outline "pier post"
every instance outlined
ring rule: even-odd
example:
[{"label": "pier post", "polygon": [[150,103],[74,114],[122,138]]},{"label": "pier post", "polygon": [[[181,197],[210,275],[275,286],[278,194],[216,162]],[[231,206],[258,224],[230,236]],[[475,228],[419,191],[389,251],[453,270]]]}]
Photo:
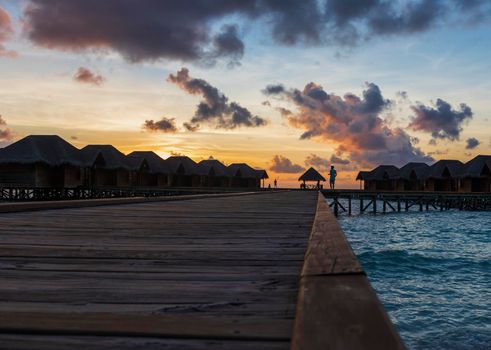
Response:
[{"label": "pier post", "polygon": [[352,213],[352,205],[351,201],[352,201],[351,195],[348,199],[348,215],[351,215]]},{"label": "pier post", "polygon": [[387,200],[383,199],[383,212],[386,213],[386,208],[387,206],[386,201]]},{"label": "pier post", "polygon": [[373,213],[375,216],[377,209],[377,199],[375,195],[373,198]]},{"label": "pier post", "polygon": [[398,196],[397,201],[397,211],[400,212],[401,212],[401,206],[400,199]]},{"label": "pier post", "polygon": [[407,212],[409,209],[408,199],[405,199],[405,211]]},{"label": "pier post", "polygon": [[423,203],[421,199],[419,202],[419,211],[423,211]]},{"label": "pier post", "polygon": [[338,198],[334,197],[334,214],[337,218],[338,214],[338,204],[337,199]]},{"label": "pier post", "polygon": [[359,207],[360,211],[360,213],[361,215],[364,211],[364,202],[362,198],[360,198],[360,209]]}]

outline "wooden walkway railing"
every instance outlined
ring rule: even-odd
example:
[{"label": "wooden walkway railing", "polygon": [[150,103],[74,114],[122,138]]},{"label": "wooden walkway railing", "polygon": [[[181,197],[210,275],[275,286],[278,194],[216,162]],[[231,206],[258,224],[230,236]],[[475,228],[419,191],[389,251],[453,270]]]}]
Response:
[{"label": "wooden walkway railing", "polygon": [[372,349],[376,350],[405,348],[398,334],[378,299],[336,219],[329,208],[323,195],[319,194],[316,213],[300,279],[299,293],[291,350],[331,350]]}]

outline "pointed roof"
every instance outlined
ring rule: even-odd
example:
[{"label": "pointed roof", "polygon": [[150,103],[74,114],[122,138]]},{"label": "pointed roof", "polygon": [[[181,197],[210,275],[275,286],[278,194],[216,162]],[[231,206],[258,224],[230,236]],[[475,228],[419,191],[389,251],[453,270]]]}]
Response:
[{"label": "pointed roof", "polygon": [[461,176],[464,172],[464,165],[461,161],[455,160],[439,160],[430,167],[427,178],[431,178],[440,179],[447,177],[453,177],[455,178]]},{"label": "pointed roof", "polygon": [[247,164],[245,163],[232,163],[234,164],[230,164],[227,168],[227,171],[228,175],[233,177],[252,178],[256,178],[257,176],[255,169],[254,169]]},{"label": "pointed roof", "polygon": [[392,165],[380,165],[371,171],[365,176],[365,180],[373,181],[373,180],[377,181],[391,179],[395,179],[399,177],[400,171],[398,168]]},{"label": "pointed roof", "polygon": [[126,156],[121,152],[111,145],[88,145],[83,148],[79,151],[84,162],[88,166],[93,166],[97,159],[102,156],[104,163],[104,168],[111,169],[126,169],[133,168],[136,164],[129,164],[126,160]]},{"label": "pointed roof", "polygon": [[298,180],[301,181],[326,181],[326,180],[317,170],[312,167],[310,167],[304,174],[300,176]]},{"label": "pointed roof", "polygon": [[206,160],[203,160],[198,163],[197,167],[197,171],[198,175],[205,175],[222,176],[226,176],[227,174],[227,168],[224,164],[219,161],[215,159],[210,159]]},{"label": "pointed roof", "polygon": [[426,177],[429,172],[429,168],[431,168],[426,163],[416,162],[411,162],[407,164],[400,168],[400,172],[399,176],[401,179],[408,180],[412,179],[412,178],[416,177],[416,179],[422,179]]},{"label": "pointed roof", "polygon": [[484,176],[491,171],[491,155],[479,155],[468,161],[464,166],[464,171],[462,175],[466,177],[475,177],[475,178]]},{"label": "pointed roof", "polygon": [[269,179],[269,176],[266,170],[262,169],[255,169],[257,176],[257,178],[261,180],[264,179]]},{"label": "pointed roof", "polygon": [[175,174],[179,173],[183,175],[195,175],[197,171],[197,164],[190,158],[186,156],[171,156],[164,161],[171,173]]},{"label": "pointed roof", "polygon": [[152,151],[134,151],[127,155],[128,159],[132,158],[136,158],[145,159],[148,165],[150,173],[155,174],[159,173],[162,174],[168,174],[170,171],[168,166],[162,158]]},{"label": "pointed roof", "polygon": [[356,180],[365,180],[366,178],[369,173],[369,171],[359,171],[359,173],[357,175]]},{"label": "pointed roof", "polygon": [[80,166],[82,162],[79,154],[79,150],[57,135],[30,135],[4,148],[0,149],[0,163],[19,163],[23,164],[44,163],[51,166],[57,166],[67,164]]}]

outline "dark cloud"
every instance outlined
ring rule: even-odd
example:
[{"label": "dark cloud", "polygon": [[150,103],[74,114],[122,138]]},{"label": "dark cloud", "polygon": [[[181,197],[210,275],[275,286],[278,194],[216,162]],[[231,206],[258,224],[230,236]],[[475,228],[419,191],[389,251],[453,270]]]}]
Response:
[{"label": "dark cloud", "polygon": [[14,32],[10,15],[0,6],[0,57],[4,56],[9,57],[17,57],[17,52],[9,50],[2,45],[11,38]]},{"label": "dark cloud", "polygon": [[353,162],[363,166],[385,163],[400,165],[410,161],[432,161],[431,157],[423,153],[420,149],[415,147],[410,136],[402,128],[391,128],[382,117],[382,113],[388,108],[392,106],[392,102],[384,98],[378,86],[372,83],[367,83],[361,98],[349,92],[342,97],[332,93],[327,93],[320,85],[313,83],[308,83],[303,90],[293,89],[276,89],[266,88],[263,92],[268,95],[282,98],[294,105],[297,109],[286,117],[291,126],[303,130],[300,139],[313,139],[325,142],[330,144],[337,143],[336,155],[331,161],[341,160]]},{"label": "dark cloud", "polygon": [[346,165],[350,164],[350,160],[341,158],[342,157],[337,157],[336,155],[332,155],[330,161],[334,164]]},{"label": "dark cloud", "polygon": [[[405,0],[401,1],[371,0],[218,0],[211,1],[197,0],[147,0],[143,3],[139,0],[30,0],[24,12],[25,29],[30,40],[36,44],[52,49],[79,51],[110,50],[118,52],[129,61],[133,62],[172,59],[190,61],[213,60],[222,56],[236,64],[245,51],[237,23],[251,23],[265,26],[264,32],[277,43],[284,45],[355,45],[380,36],[409,34],[426,31],[435,27],[463,24],[478,23],[489,19],[491,4],[485,1],[463,0]],[[226,23],[221,30],[215,29],[219,23]]]},{"label": "dark cloud", "polygon": [[249,110],[241,106],[235,102],[229,102],[228,98],[214,86],[210,85],[207,81],[190,77],[189,72],[187,68],[183,68],[174,75],[170,73],[168,80],[190,94],[196,95],[200,95],[204,98],[198,105],[194,115],[189,123],[185,124],[186,129],[191,131],[195,130],[203,123],[209,124],[222,129],[233,129],[239,127],[259,127],[267,124],[266,120],[258,116],[254,116]]},{"label": "dark cloud", "polygon": [[76,136],[71,136],[70,139],[73,140],[78,140],[78,137]]},{"label": "dark cloud", "polygon": [[275,172],[278,173],[297,173],[301,172],[305,170],[305,168],[300,165],[292,163],[293,162],[289,159],[283,156],[279,155],[275,155],[271,162],[270,170]]},{"label": "dark cloud", "polygon": [[7,142],[12,140],[14,135],[13,134],[11,130],[7,127],[7,123],[0,114],[0,145],[2,145],[6,143]]},{"label": "dark cloud", "polygon": [[466,149],[474,149],[478,146],[480,145],[480,141],[477,139],[473,137],[466,140]]},{"label": "dark cloud", "polygon": [[328,159],[323,158],[315,154],[310,154],[305,160],[304,162],[307,167],[313,167],[320,171],[326,171],[330,168],[330,164]]},{"label": "dark cloud", "polygon": [[143,128],[148,131],[160,132],[169,133],[174,133],[178,130],[177,129],[175,122],[175,118],[169,118],[163,117],[162,119],[158,121],[150,120],[146,120],[144,124],[143,123]]},{"label": "dark cloud", "polygon": [[460,104],[459,110],[453,110],[451,105],[447,102],[441,99],[437,99],[435,107],[427,106],[420,104],[411,107],[415,115],[408,126],[415,131],[422,131],[430,133],[434,140],[439,139],[446,139],[452,141],[459,139],[461,131],[463,130],[462,125],[473,117],[473,113],[470,107],[463,103]]},{"label": "dark cloud", "polygon": [[104,83],[105,79],[104,77],[98,74],[94,73],[90,70],[84,67],[79,67],[77,71],[74,75],[73,79],[78,82],[92,85],[99,86]]}]

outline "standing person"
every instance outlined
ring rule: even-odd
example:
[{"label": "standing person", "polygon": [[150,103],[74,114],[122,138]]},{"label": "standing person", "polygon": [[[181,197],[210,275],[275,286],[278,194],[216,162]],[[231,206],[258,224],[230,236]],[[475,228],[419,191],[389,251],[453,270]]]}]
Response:
[{"label": "standing person", "polygon": [[274,183],[274,188],[277,188],[277,181],[275,178]]},{"label": "standing person", "polygon": [[330,178],[329,180],[330,184],[330,189],[334,189],[335,187],[335,179],[337,175],[337,171],[334,168],[334,166],[331,166],[331,168],[329,172]]}]

